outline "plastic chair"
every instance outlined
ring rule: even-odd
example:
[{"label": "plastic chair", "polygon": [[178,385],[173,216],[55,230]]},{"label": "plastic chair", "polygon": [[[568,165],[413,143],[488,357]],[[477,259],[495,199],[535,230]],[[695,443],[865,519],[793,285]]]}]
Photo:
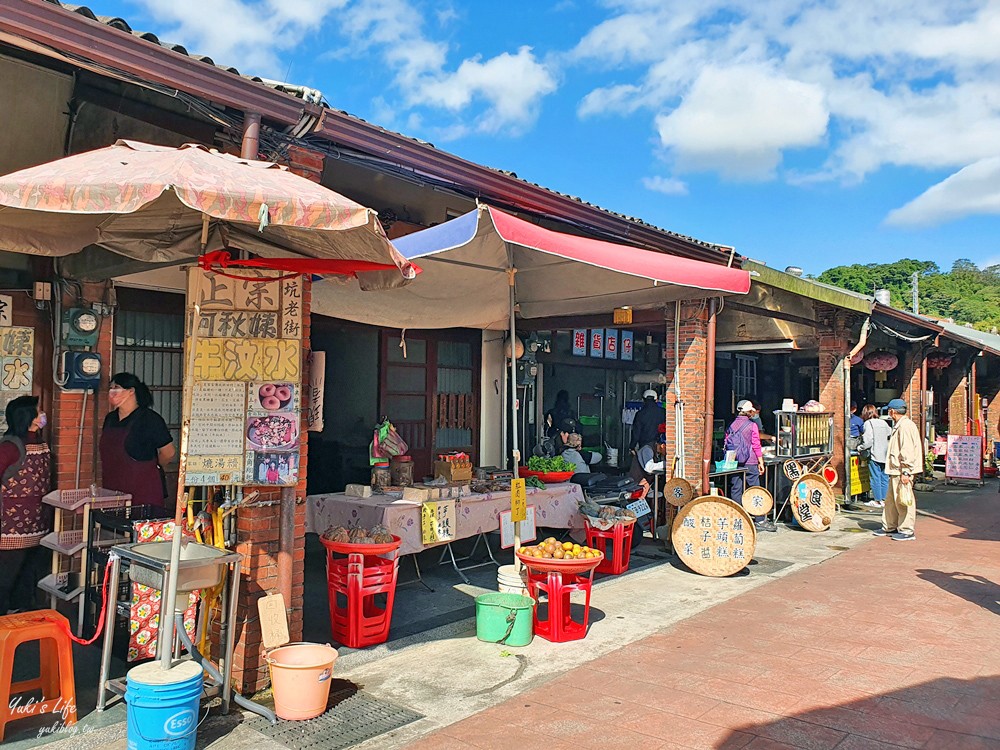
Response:
[{"label": "plastic chair", "polygon": [[[635,523],[625,524],[616,524],[607,530],[598,530],[585,521],[586,541],[587,546],[600,551],[605,557],[595,571],[602,573],[618,575],[628,570]],[[613,546],[612,554],[608,555],[607,546],[609,540]]]},{"label": "plastic chair", "polygon": [[[345,559],[338,559],[328,556],[327,566],[328,591],[332,636],[336,641],[350,648],[361,648],[385,642],[388,638],[398,572],[398,557],[391,559],[352,553]],[[374,596],[386,593],[385,607],[380,607],[375,603]],[[338,593],[346,599],[345,606],[338,605]]]},{"label": "plastic chair", "polygon": [[[528,582],[529,595],[536,601],[533,617],[535,634],[546,640],[559,643],[582,639],[586,636],[589,619],[590,600],[594,570],[584,575],[578,575],[558,572],[540,573],[533,573],[529,571]],[[570,595],[576,591],[585,591],[584,613],[582,622],[572,619]],[[538,604],[542,591],[547,595],[548,612],[545,620],[539,618],[540,608]]]},{"label": "plastic chair", "polygon": [[[55,610],[40,610],[32,612],[0,616],[0,742],[3,741],[6,725],[16,720],[44,713],[62,714],[66,727],[77,722],[73,659],[68,620]],[[14,657],[18,646],[38,640],[40,654],[39,677],[12,683]],[[18,694],[41,689],[42,700],[17,699]],[[12,696],[15,700],[11,708]]]}]

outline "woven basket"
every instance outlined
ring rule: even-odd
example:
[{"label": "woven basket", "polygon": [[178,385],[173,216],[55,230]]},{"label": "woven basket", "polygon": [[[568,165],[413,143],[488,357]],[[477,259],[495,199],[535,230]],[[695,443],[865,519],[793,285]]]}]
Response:
[{"label": "woven basket", "polygon": [[818,532],[828,530],[836,513],[836,503],[834,493],[828,482],[820,474],[806,474],[794,484],[791,491],[790,502],[793,515],[797,523],[804,529],[811,532]]},{"label": "woven basket", "polygon": [[710,495],[697,498],[678,509],[672,528],[672,545],[679,558],[694,572],[711,577],[720,577],[733,575],[748,565],[754,554],[756,542],[756,531],[750,515],[739,505],[723,497]]},{"label": "woven basket", "polygon": [[675,506],[680,507],[686,504],[692,500],[694,496],[694,490],[691,484],[685,478],[675,477],[666,482],[663,489],[663,494],[667,502]]},{"label": "woven basket", "polygon": [[745,488],[741,501],[742,506],[751,516],[763,516],[770,512],[773,507],[773,498],[769,491],[763,487],[757,486]]}]

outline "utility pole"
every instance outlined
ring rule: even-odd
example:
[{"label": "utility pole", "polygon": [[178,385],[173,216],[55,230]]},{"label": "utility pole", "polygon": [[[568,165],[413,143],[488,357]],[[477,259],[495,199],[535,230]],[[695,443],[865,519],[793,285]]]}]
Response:
[{"label": "utility pole", "polygon": [[919,299],[918,294],[919,274],[918,272],[914,272],[911,277],[912,297],[912,311],[915,315],[919,313]]}]

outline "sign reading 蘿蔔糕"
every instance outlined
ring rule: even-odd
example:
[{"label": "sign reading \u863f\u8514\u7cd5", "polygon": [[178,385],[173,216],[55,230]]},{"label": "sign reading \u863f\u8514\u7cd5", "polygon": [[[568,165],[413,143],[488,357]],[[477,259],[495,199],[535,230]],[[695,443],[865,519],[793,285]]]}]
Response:
[{"label": "sign reading \u863f\u8514\u7cd5", "polygon": [[199,269],[189,270],[187,292],[187,333],[196,332],[191,410],[185,417],[190,419],[186,481],[187,485],[242,484],[294,485],[298,483],[302,371],[302,277],[262,270],[236,270],[230,277]]}]

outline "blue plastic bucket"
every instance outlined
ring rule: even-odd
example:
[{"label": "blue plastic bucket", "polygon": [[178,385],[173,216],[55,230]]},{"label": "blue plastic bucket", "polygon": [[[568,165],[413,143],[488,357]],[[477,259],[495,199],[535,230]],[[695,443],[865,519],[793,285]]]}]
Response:
[{"label": "blue plastic bucket", "polygon": [[184,661],[165,672],[158,660],[137,666],[128,671],[125,698],[127,705],[127,730],[128,750],[192,750],[195,746],[199,707],[204,681],[203,669],[193,661]]}]

